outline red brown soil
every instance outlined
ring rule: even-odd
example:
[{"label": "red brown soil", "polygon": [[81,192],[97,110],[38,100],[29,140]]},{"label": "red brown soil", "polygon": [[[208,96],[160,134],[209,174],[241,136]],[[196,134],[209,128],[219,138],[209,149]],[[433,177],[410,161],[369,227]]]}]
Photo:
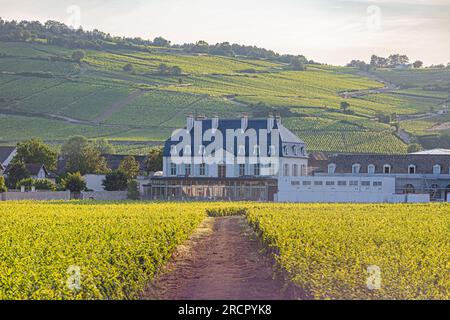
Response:
[{"label": "red brown soil", "polygon": [[221,217],[219,218],[209,218],[187,244],[178,250],[167,267],[167,271],[160,276],[150,287],[144,295],[143,299],[186,300],[269,300],[288,299],[292,298],[283,287],[282,282],[274,279],[271,259],[266,255],[262,253],[261,247],[256,236],[243,217]]}]

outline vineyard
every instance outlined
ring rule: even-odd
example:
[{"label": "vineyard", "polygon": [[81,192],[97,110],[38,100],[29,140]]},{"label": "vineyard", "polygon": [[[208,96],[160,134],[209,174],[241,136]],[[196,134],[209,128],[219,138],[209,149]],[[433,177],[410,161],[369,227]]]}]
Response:
[{"label": "vineyard", "polygon": [[[277,262],[286,270],[290,278],[304,293],[306,297],[318,299],[450,299],[450,243],[448,239],[450,220],[449,205],[334,205],[307,204],[309,205],[273,205],[256,207],[249,211],[248,218],[251,224],[262,233],[262,237],[269,247],[275,250]],[[375,269],[375,275],[369,272]]]},{"label": "vineyard", "polygon": [[167,260],[175,247],[185,240],[204,218],[205,214],[194,207],[176,204],[160,205],[130,204],[98,204],[94,205],[62,204],[9,203],[0,205],[0,299],[125,299],[136,298],[153,276]]},{"label": "vineyard", "polygon": [[[377,71],[374,75],[403,87],[387,93],[375,93],[346,97],[350,93],[379,90],[385,85],[373,77],[368,77],[351,68],[309,64],[306,71],[292,71],[284,63],[240,57],[226,57],[181,53],[173,48],[148,47],[146,51],[112,49],[104,51],[86,50],[84,59],[78,64],[71,59],[72,50],[62,47],[33,43],[0,42],[0,123],[3,129],[0,133],[0,144],[11,144],[30,137],[40,137],[49,141],[62,140],[73,134],[82,134],[92,138],[104,138],[135,143],[141,141],[164,141],[172,131],[184,125],[186,113],[192,112],[210,117],[216,114],[223,118],[236,118],[247,112],[253,118],[266,117],[269,112],[280,113],[286,126],[308,142],[310,151],[398,153],[406,152],[407,145],[395,135],[393,127],[376,121],[378,114],[414,115],[440,109],[449,94],[441,90],[448,81],[450,71]],[[417,131],[407,122],[401,121],[400,125],[412,135],[425,134],[432,126],[440,121],[439,117],[432,117],[426,127]],[[159,64],[181,68],[182,73],[176,77],[158,74]],[[345,112],[339,107],[342,101],[348,101],[350,112]],[[133,68],[132,72],[124,71],[124,66],[130,64]],[[27,130],[11,130],[15,125]],[[131,98],[136,92],[143,92],[139,97]],[[440,86],[438,91],[428,86]]]},{"label": "vineyard", "polygon": [[[450,284],[448,274],[450,270],[449,206],[445,204],[401,205],[278,204],[176,203],[157,204],[143,203],[95,203],[90,202],[52,203],[0,203],[0,299],[137,299],[149,283],[162,269],[178,245],[182,244],[207,216],[222,218],[238,214],[245,217],[274,256],[280,271],[299,288],[303,298],[328,299],[450,299]],[[377,271],[375,278],[368,272],[368,268]]]}]

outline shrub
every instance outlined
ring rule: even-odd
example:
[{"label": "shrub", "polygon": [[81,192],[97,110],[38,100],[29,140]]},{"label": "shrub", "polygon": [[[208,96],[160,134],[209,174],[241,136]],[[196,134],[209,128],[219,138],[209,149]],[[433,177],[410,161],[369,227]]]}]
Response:
[{"label": "shrub", "polygon": [[8,190],[5,183],[5,180],[3,176],[0,176],[0,193],[7,192]]},{"label": "shrub", "polygon": [[27,178],[19,181],[16,186],[17,189],[21,189],[22,186],[24,186],[26,190],[30,190],[34,186],[36,190],[47,191],[56,191],[56,184],[51,181],[47,179],[39,179]]},{"label": "shrub", "polygon": [[66,178],[64,178],[61,182],[62,187],[66,190],[70,190],[72,192],[80,192],[86,190],[86,183],[83,178],[79,172],[75,172],[77,173],[71,173],[67,174]]}]

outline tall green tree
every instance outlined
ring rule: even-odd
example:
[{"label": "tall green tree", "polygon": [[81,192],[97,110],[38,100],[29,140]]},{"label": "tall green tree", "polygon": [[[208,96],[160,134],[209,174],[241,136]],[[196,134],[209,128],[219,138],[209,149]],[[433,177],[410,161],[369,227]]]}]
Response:
[{"label": "tall green tree", "polygon": [[102,154],[114,154],[116,151],[115,147],[109,141],[105,139],[97,139],[92,141],[92,146],[96,149]]},{"label": "tall green tree", "polygon": [[44,164],[46,168],[50,171],[56,170],[57,160],[57,152],[50,147],[49,145],[45,144],[42,140],[38,139],[31,139],[17,143],[17,153],[16,158],[26,164],[37,163]]},{"label": "tall green tree", "polygon": [[105,178],[102,183],[106,191],[123,191],[127,190],[128,184],[128,175],[124,172],[120,170],[117,170],[106,174]]},{"label": "tall green tree", "polygon": [[139,173],[140,171],[140,166],[139,162],[137,162],[133,156],[126,156],[121,162],[119,166],[119,170],[125,173],[129,179],[135,179]]},{"label": "tall green tree", "polygon": [[162,171],[163,167],[163,148],[161,147],[154,147],[152,148],[151,148],[147,156],[145,163],[146,168],[147,172],[153,172]]},{"label": "tall green tree", "polygon": [[66,162],[66,172],[79,172],[83,175],[89,173],[104,173],[108,171],[107,165],[105,159],[101,156],[101,152],[83,136],[73,136],[67,140],[67,142],[61,147],[61,153]]},{"label": "tall green tree", "polygon": [[72,192],[78,192],[85,191],[87,187],[86,188],[86,183],[83,178],[80,172],[75,172],[77,173],[69,173],[61,182],[61,186],[66,190],[68,190]]},{"label": "tall green tree", "polygon": [[19,181],[30,177],[30,174],[26,168],[26,167],[25,163],[19,160],[14,160],[9,166],[8,168],[7,185],[10,189],[14,189]]}]

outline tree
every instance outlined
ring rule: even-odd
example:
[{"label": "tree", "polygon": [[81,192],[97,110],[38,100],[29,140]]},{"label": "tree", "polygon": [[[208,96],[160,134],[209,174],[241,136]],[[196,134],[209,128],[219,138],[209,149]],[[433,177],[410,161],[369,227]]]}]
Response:
[{"label": "tree", "polygon": [[16,158],[23,162],[27,164],[35,163],[44,164],[47,169],[51,171],[56,169],[57,161],[57,152],[48,145],[44,143],[39,139],[31,139],[17,143],[17,153]]},{"label": "tree", "polygon": [[7,184],[10,189],[14,189],[19,181],[30,177],[30,173],[27,171],[25,163],[19,160],[13,160],[11,164],[9,165],[8,169]]},{"label": "tree", "polygon": [[150,150],[145,161],[145,164],[147,172],[153,172],[162,171],[163,167],[163,148],[161,147],[154,147],[150,149]]},{"label": "tree", "polygon": [[420,152],[422,150],[422,146],[421,145],[417,143],[413,143],[413,144],[408,145],[407,152],[410,153]]},{"label": "tree", "polygon": [[133,156],[126,156],[121,162],[118,170],[126,174],[129,180],[130,179],[135,179],[139,173],[140,171],[140,166],[139,162],[137,162]]},{"label": "tree", "polygon": [[389,114],[381,113],[381,112],[377,114],[377,119],[378,117],[379,122],[386,124],[390,124],[392,120],[390,115]]},{"label": "tree", "polygon": [[178,66],[174,66],[173,68],[172,66],[171,75],[178,76],[182,74],[182,69]]},{"label": "tree", "polygon": [[344,111],[345,112],[347,111],[350,106],[350,104],[346,101],[342,101],[340,104],[340,109]]},{"label": "tree", "polygon": [[61,149],[61,153],[66,162],[66,172],[79,172],[83,175],[87,173],[103,173],[108,171],[107,165],[105,159],[101,156],[101,152],[83,136],[73,136],[66,141]]},{"label": "tree", "polygon": [[85,55],[84,51],[80,50],[77,50],[72,53],[72,60],[76,62],[80,63],[83,58],[84,60]]},{"label": "tree", "polygon": [[162,37],[156,37],[153,41],[153,45],[162,47],[166,47],[170,46],[170,44],[171,42],[167,40]]},{"label": "tree", "polygon": [[167,65],[163,63],[159,65],[157,69],[157,73],[161,75],[165,75],[169,73],[169,70],[171,68]]},{"label": "tree", "polygon": [[419,60],[418,60],[414,62],[413,65],[414,68],[421,68],[423,66],[423,62]]},{"label": "tree", "polygon": [[128,182],[128,177],[126,173],[119,170],[117,170],[106,174],[105,178],[102,183],[106,191],[123,191],[127,190]]},{"label": "tree", "polygon": [[290,68],[293,70],[298,71],[305,71],[305,67],[302,61],[299,60],[301,59],[296,58],[292,59],[292,60],[290,64]]},{"label": "tree", "polygon": [[109,141],[105,139],[97,139],[92,141],[92,146],[102,154],[114,154],[116,151],[115,147]]},{"label": "tree", "polygon": [[2,176],[0,176],[0,193],[3,193],[8,191],[7,186],[6,188],[5,178]]},{"label": "tree", "polygon": [[133,65],[130,63],[129,63],[127,64],[123,67],[123,70],[126,72],[132,72],[134,69]]},{"label": "tree", "polygon": [[61,184],[64,189],[64,190],[68,190],[72,192],[81,192],[86,190],[86,183],[83,178],[80,172],[75,172],[77,173],[69,173],[63,180],[62,178]]}]

